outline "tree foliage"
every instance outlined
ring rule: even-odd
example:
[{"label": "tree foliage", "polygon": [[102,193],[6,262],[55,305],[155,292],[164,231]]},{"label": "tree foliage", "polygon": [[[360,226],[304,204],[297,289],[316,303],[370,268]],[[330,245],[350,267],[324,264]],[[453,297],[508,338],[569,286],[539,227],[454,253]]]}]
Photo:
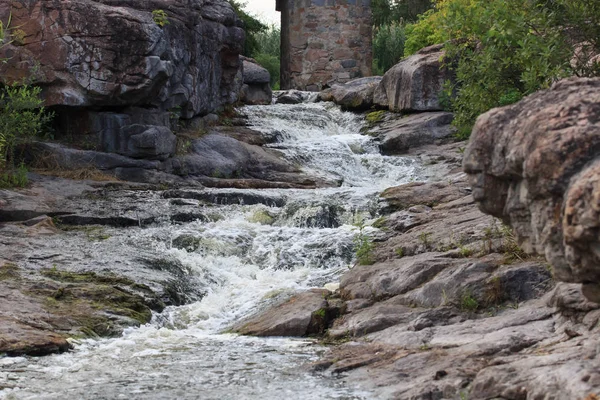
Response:
[{"label": "tree foliage", "polygon": [[405,34],[405,26],[407,22],[416,21],[419,15],[429,10],[432,6],[432,0],[372,0],[371,4],[373,16],[373,70],[375,74],[381,75],[403,58],[406,35]]},{"label": "tree foliage", "polygon": [[[545,88],[558,79],[574,74],[590,76],[598,73],[598,65],[590,62],[590,56],[600,53],[599,5],[593,0],[438,0],[436,8],[423,14],[416,23],[406,28],[405,55],[409,55],[428,45],[445,42],[447,61],[456,72],[456,81],[446,85],[446,94],[451,97],[451,108],[456,113],[455,124],[459,129],[459,134],[466,138],[470,133],[470,129],[478,115],[494,107],[510,104],[535,91]],[[580,49],[576,53],[579,57],[573,61],[573,47]]]},{"label": "tree foliage", "polygon": [[381,75],[398,63],[403,56],[406,36],[404,24],[400,22],[390,22],[374,28],[373,41],[373,51],[376,56],[373,59],[373,70],[376,75]]},{"label": "tree foliage", "polygon": [[14,150],[17,145],[28,140],[37,135],[41,134],[45,126],[50,122],[52,115],[46,112],[43,106],[43,101],[40,96],[41,92],[41,88],[25,84],[12,84],[4,87],[0,95],[0,168],[4,168],[9,164],[14,163]]},{"label": "tree foliage", "polygon": [[244,26],[244,30],[246,34],[243,55],[248,57],[257,52],[258,48],[257,34],[267,30],[268,26],[255,17],[247,13],[244,9],[246,2],[238,0],[228,0],[234,9],[239,18],[242,20]]}]

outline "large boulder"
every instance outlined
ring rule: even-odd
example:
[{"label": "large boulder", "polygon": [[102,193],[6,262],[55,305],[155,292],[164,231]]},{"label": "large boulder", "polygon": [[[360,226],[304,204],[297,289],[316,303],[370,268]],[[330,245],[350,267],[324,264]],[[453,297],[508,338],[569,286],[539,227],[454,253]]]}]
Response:
[{"label": "large boulder", "polygon": [[519,241],[525,250],[545,255],[554,268],[556,278],[563,281],[584,283],[584,294],[596,301],[600,301],[600,235],[600,111],[600,79],[586,79],[572,78],[557,83],[551,89],[533,94],[515,105],[491,110],[478,118],[465,154],[464,166],[473,187],[473,196],[483,211],[501,218],[514,227]]},{"label": "large boulder", "polygon": [[319,96],[323,101],[332,101],[341,106],[347,109],[369,109],[373,104],[373,96],[375,91],[383,77],[375,76],[352,80],[343,84],[334,85],[334,86],[321,92]]},{"label": "large boulder", "polygon": [[329,291],[322,289],[315,289],[295,295],[286,301],[274,307],[260,313],[232,329],[236,332],[244,335],[263,336],[295,336],[299,337],[323,332],[325,325],[329,306],[326,298],[329,294]]},{"label": "large boulder", "polygon": [[[234,81],[240,65],[238,55],[242,49],[244,33],[232,7],[224,0],[169,1],[165,0],[141,1],[110,0],[98,1],[86,0],[39,1],[5,1],[0,6],[0,19],[6,22],[10,16],[13,36],[19,31],[21,36],[2,48],[1,55],[8,60],[0,69],[4,81],[16,81],[26,77],[43,86],[47,106],[89,107],[142,105],[166,110],[178,107],[184,119],[200,114],[206,114],[222,105],[236,100],[240,82]],[[154,10],[164,10],[168,24],[162,26],[153,19]]]},{"label": "large boulder", "polygon": [[406,153],[409,149],[414,148],[428,144],[432,144],[441,140],[450,138],[455,131],[451,124],[454,117],[452,113],[446,112],[428,112],[401,116],[391,113],[394,117],[388,117],[379,124],[369,130],[370,134],[375,135],[380,138],[380,151],[386,155],[392,155]]},{"label": "large boulder", "polygon": [[243,85],[240,94],[240,100],[245,104],[252,105],[271,104],[272,100],[272,90],[270,86],[270,72],[258,64],[255,60],[245,57],[241,57],[243,60]]},{"label": "large boulder", "polygon": [[374,103],[395,112],[408,111],[433,111],[442,110],[439,99],[439,94],[442,90],[445,81],[453,79],[452,72],[443,65],[444,52],[443,45],[435,45],[423,49],[411,56],[404,59],[387,71],[376,90],[374,94]]},{"label": "large boulder", "polygon": [[26,1],[5,1],[0,3],[0,21],[10,21],[12,29],[5,31],[11,36],[0,50],[0,58],[7,61],[0,65],[0,76],[3,83],[12,83],[27,79],[42,87],[45,102],[56,114],[57,137],[85,137],[95,150],[117,153],[136,158],[164,159],[174,153],[175,139],[169,128],[173,119],[207,115],[225,105],[237,101],[242,82],[238,73],[242,67],[239,58],[244,37],[240,22],[227,0],[132,0],[81,0],[49,1]]}]

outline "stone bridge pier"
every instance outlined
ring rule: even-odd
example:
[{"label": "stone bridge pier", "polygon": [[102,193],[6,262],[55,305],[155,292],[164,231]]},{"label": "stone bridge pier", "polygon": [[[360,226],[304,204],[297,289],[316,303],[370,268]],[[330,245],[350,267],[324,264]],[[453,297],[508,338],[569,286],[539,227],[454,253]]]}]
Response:
[{"label": "stone bridge pier", "polygon": [[276,0],[276,9],[281,12],[281,88],[318,91],[337,83],[343,83],[352,79],[372,75],[372,14],[369,0]]}]

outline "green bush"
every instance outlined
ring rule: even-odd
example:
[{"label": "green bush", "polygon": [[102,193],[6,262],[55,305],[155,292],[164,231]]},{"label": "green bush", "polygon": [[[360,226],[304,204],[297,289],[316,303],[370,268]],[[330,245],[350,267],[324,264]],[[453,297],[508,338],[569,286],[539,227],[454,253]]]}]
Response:
[{"label": "green bush", "polygon": [[280,77],[280,62],[279,58],[270,54],[262,53],[254,55],[254,59],[263,67],[269,71],[270,75],[271,82],[270,83],[273,88],[279,83]]},{"label": "green bush", "polygon": [[14,167],[14,153],[15,147],[19,144],[27,141],[33,137],[42,133],[43,129],[50,121],[52,117],[52,113],[47,113],[43,105],[43,101],[40,97],[41,92],[41,88],[27,84],[15,85],[4,86],[0,95],[0,169],[4,169],[8,167]]},{"label": "green bush", "polygon": [[419,15],[432,8],[434,0],[372,0],[371,4],[374,26],[378,27],[382,25],[394,22],[412,22],[416,20]]},{"label": "green bush", "polygon": [[406,40],[405,38],[404,56],[408,56],[414,54],[422,48],[435,44],[444,42],[448,39],[447,34],[443,29],[440,29],[440,20],[442,16],[441,11],[431,9],[421,15],[416,23],[407,25],[405,29]]},{"label": "green bush", "polygon": [[160,27],[164,27],[164,26],[169,24],[171,22],[169,22],[167,13],[163,10],[158,9],[152,11],[153,21]]},{"label": "green bush", "polygon": [[[406,27],[405,55],[412,54],[421,48],[436,43],[445,43],[446,61],[456,74],[456,81],[446,85],[446,99],[450,99],[450,108],[455,114],[454,124],[458,129],[458,137],[468,138],[475,119],[481,114],[495,107],[511,104],[536,91],[548,87],[556,80],[573,74],[588,76],[600,74],[599,64],[590,64],[590,56],[600,51],[600,5],[593,0],[438,0],[435,9],[424,13],[415,24]],[[575,65],[571,65],[574,44],[581,44],[579,54],[580,58]]]},{"label": "green bush", "polygon": [[404,54],[405,38],[406,40],[404,25],[399,22],[392,22],[375,28],[373,34],[373,70],[376,75],[382,75],[393,66],[400,61]]},{"label": "green bush", "polygon": [[247,2],[236,0],[228,0],[234,9],[238,16],[242,21],[244,25],[244,30],[246,34],[244,45],[243,55],[250,57],[257,52],[259,46],[257,36],[259,33],[267,30],[269,27],[253,16],[244,11],[244,8]]}]

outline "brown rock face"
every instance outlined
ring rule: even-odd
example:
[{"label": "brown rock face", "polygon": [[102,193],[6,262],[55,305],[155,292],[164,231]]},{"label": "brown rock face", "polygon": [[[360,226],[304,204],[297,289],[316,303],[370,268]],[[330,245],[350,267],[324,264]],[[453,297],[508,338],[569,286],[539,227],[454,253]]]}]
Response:
[{"label": "brown rock face", "polygon": [[442,68],[442,60],[444,56],[443,45],[435,45],[423,49],[392,67],[384,76],[374,95],[374,103],[383,107],[389,107],[389,111],[436,111],[442,109],[439,103],[439,94],[442,90],[445,81],[453,78],[452,73],[446,68]]},{"label": "brown rock face", "polygon": [[465,154],[464,169],[469,174],[474,197],[483,211],[503,219],[514,227],[520,241],[525,250],[545,255],[554,268],[556,277],[563,281],[588,283],[583,292],[599,301],[596,295],[600,278],[600,241],[599,236],[600,218],[600,79],[573,79],[560,81],[549,90],[537,93],[512,106],[492,110],[478,118]]},{"label": "brown rock face", "polygon": [[265,336],[304,336],[322,332],[325,327],[327,313],[329,307],[326,298],[329,293],[327,290],[318,289],[314,289],[309,291],[297,294],[281,304],[255,316],[246,322],[232,329],[242,335]]},{"label": "brown rock face", "polygon": [[[86,107],[118,107],[141,106],[163,112],[177,107],[183,118],[207,114],[223,104],[235,102],[241,82],[236,77],[240,64],[238,57],[244,33],[231,6],[225,0],[153,0],[149,1],[91,0],[67,0],[63,1],[5,1],[0,4],[0,19],[5,22],[12,16],[12,43],[3,47],[0,56],[9,60],[0,67],[0,75],[6,83],[28,77],[43,88],[47,106]],[[164,10],[168,24],[161,26],[161,21],[151,13],[156,10]]]}]

